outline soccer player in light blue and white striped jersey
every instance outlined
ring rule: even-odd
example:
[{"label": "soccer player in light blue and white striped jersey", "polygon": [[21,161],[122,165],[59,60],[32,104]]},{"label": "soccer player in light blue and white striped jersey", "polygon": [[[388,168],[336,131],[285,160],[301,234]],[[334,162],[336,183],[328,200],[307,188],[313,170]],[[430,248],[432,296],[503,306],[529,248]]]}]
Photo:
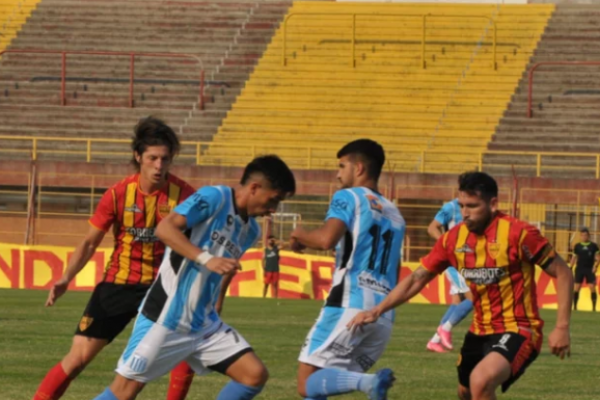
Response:
[{"label": "soccer player in light blue and white striped jersey", "polygon": [[177,207],[157,226],[156,236],[168,246],[157,277],[142,304],[132,335],[119,363],[115,380],[96,400],[133,400],[148,382],[162,376],[184,360],[199,375],[215,371],[228,376],[232,379],[218,395],[217,400],[251,400],[261,391],[268,377],[266,368],[241,335],[222,321],[215,309],[217,298],[224,295],[221,289],[224,275],[230,277],[240,267],[239,260],[260,236],[260,229],[254,217],[268,215],[276,211],[279,202],[295,193],[295,178],[285,163],[275,156],[264,156],[254,159],[245,169],[240,186],[236,189],[224,186],[210,186],[202,188]]},{"label": "soccer player in light blue and white striped jersey", "polygon": [[398,282],[400,255],[405,232],[405,222],[397,207],[378,192],[378,181],[385,159],[383,148],[373,140],[361,139],[345,145],[338,153],[339,165],[338,179],[343,189],[334,194],[323,226],[310,232],[298,227],[291,235],[292,250],[299,251],[308,248],[326,250],[336,246],[336,264],[331,291],[316,323],[308,335],[299,357],[298,392],[307,400],[323,400],[330,396],[361,390],[372,400],[385,400],[394,380],[393,372],[389,369],[383,369],[374,374],[366,373],[381,356],[389,340],[394,319],[394,313],[386,313],[377,323],[358,332],[350,332],[346,326],[356,314],[379,304]]}]

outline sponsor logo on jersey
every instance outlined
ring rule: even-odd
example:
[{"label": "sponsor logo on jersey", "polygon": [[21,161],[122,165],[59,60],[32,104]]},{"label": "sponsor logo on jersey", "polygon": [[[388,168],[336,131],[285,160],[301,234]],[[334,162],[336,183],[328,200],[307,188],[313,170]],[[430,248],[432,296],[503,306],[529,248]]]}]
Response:
[{"label": "sponsor logo on jersey", "polygon": [[139,205],[135,204],[133,206],[127,207],[124,210],[127,212],[140,213],[144,212],[137,206]]},{"label": "sponsor logo on jersey", "polygon": [[155,228],[145,228],[127,227],[126,232],[134,237],[133,241],[147,243],[157,242],[159,240],[154,234]]},{"label": "sponsor logo on jersey", "polygon": [[498,267],[500,268],[484,268],[462,269],[461,273],[464,278],[478,285],[488,285],[495,284],[499,283],[502,278],[507,275],[506,268]]},{"label": "sponsor logo on jersey", "polygon": [[79,324],[79,328],[82,332],[89,328],[93,322],[94,318],[87,316],[83,316],[80,321]]},{"label": "sponsor logo on jersey", "polygon": [[223,234],[218,231],[214,231],[211,235],[211,239],[216,245],[224,247],[226,251],[230,254],[232,258],[239,259],[243,253],[241,248],[237,244],[233,242]]},{"label": "sponsor logo on jersey", "polygon": [[467,244],[464,244],[462,247],[455,249],[455,252],[458,253],[474,253],[474,250],[470,248]]},{"label": "sponsor logo on jersey", "polygon": [[159,204],[158,207],[158,212],[161,217],[164,218],[171,212],[171,206],[168,204]]},{"label": "sponsor logo on jersey", "polygon": [[358,281],[359,287],[366,289],[371,290],[375,292],[387,295],[391,290],[391,289],[386,282],[381,282],[376,279],[371,275],[363,271],[358,277]]},{"label": "sponsor logo on jersey", "polygon": [[375,211],[382,213],[383,211],[383,206],[380,202],[379,198],[373,195],[365,195],[368,200],[370,208]]}]

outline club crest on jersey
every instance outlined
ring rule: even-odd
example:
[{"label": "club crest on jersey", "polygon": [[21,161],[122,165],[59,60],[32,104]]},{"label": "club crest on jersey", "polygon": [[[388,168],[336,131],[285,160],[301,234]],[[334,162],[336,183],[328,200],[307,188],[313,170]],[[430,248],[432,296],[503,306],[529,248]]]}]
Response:
[{"label": "club crest on jersey", "polygon": [[487,250],[489,255],[492,259],[496,260],[500,254],[501,248],[500,244],[498,243],[487,243]]},{"label": "club crest on jersey", "polygon": [[86,316],[83,316],[80,321],[79,324],[79,328],[82,332],[86,330],[93,322],[94,318]]},{"label": "club crest on jersey", "polygon": [[159,215],[163,218],[167,217],[168,215],[171,211],[171,206],[168,204],[159,204],[158,207],[158,211]]},{"label": "club crest on jersey", "polygon": [[375,211],[379,212],[383,212],[383,206],[382,206],[378,197],[371,195],[366,195],[367,200],[368,198],[370,208]]}]

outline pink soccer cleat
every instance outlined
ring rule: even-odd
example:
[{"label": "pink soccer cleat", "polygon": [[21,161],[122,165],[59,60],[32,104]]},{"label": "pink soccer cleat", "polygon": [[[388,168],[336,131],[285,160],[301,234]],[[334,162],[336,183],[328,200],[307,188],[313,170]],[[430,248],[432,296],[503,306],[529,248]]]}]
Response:
[{"label": "pink soccer cleat", "polygon": [[452,333],[449,331],[444,330],[440,325],[437,330],[437,334],[439,335],[442,345],[449,350],[453,350],[452,339]]},{"label": "pink soccer cleat", "polygon": [[427,348],[428,351],[439,353],[445,353],[447,352],[445,348],[439,343],[435,343],[431,341],[429,341],[426,348]]}]

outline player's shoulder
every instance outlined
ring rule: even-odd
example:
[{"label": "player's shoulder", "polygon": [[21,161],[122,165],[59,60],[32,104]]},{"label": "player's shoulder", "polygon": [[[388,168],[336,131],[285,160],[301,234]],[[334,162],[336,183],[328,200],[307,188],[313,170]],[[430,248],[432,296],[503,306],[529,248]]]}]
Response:
[{"label": "player's shoulder", "polygon": [[107,190],[111,191],[111,190],[117,193],[122,192],[131,184],[135,184],[137,188],[137,186],[139,181],[139,174],[137,173],[127,176],[114,184]]},{"label": "player's shoulder", "polygon": [[170,184],[173,184],[180,187],[184,192],[194,193],[196,190],[186,181],[171,173],[169,173],[167,180]]}]

